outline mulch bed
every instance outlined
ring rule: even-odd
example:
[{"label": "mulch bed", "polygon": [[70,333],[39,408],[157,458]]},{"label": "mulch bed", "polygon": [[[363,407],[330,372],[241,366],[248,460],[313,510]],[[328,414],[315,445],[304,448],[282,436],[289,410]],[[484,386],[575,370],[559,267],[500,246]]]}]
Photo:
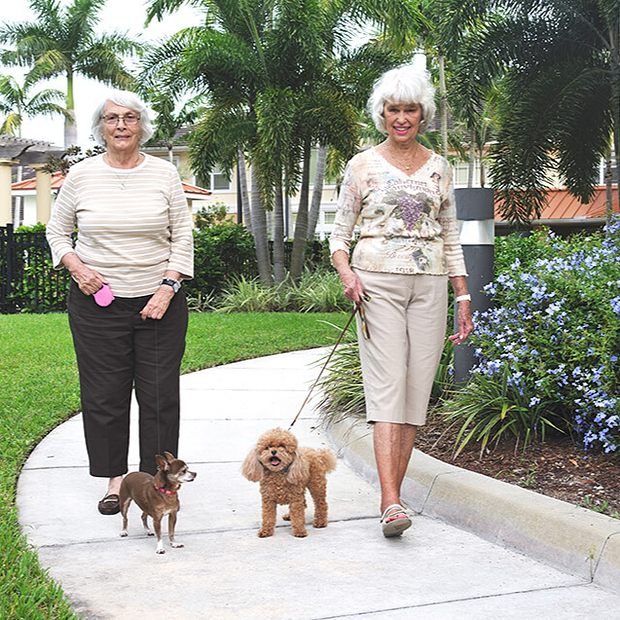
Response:
[{"label": "mulch bed", "polygon": [[549,496],[603,513],[620,519],[620,455],[611,456],[582,451],[569,437],[562,435],[547,437],[545,442],[532,443],[524,450],[520,445],[515,452],[514,442],[504,441],[487,449],[481,457],[479,445],[471,445],[453,459],[456,430],[446,428],[439,416],[430,414],[425,427],[419,430],[416,448],[429,455],[462,468],[477,472]]}]

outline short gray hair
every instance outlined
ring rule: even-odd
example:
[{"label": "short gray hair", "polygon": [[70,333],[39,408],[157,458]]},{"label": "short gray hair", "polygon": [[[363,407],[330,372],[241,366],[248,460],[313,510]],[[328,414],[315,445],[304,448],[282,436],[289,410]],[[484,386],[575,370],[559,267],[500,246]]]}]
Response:
[{"label": "short gray hair", "polygon": [[148,110],[145,103],[136,95],[130,91],[116,90],[110,90],[94,111],[92,118],[91,133],[98,144],[105,145],[102,129],[102,117],[107,101],[131,109],[140,115],[140,144],[144,144],[151,138],[155,131],[150,119]]},{"label": "short gray hair", "polygon": [[389,101],[408,104],[417,102],[422,108],[422,117],[424,122],[420,127],[420,133],[429,127],[435,115],[434,91],[427,72],[410,65],[404,65],[386,72],[375,82],[372,93],[368,101],[368,109],[378,130],[382,133],[386,133],[385,124],[383,113],[385,103]]}]

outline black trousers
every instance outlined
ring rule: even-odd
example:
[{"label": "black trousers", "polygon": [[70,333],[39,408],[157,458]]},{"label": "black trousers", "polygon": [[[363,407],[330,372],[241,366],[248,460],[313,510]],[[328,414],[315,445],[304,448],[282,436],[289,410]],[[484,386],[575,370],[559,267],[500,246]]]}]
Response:
[{"label": "black trousers", "polygon": [[129,430],[131,394],[134,387],[139,407],[140,472],[156,473],[155,455],[167,450],[177,456],[180,415],[179,388],[180,364],[184,352],[188,318],[187,305],[183,291],[179,291],[173,298],[162,320],[141,319],[139,312],[147,303],[149,296],[136,298],[116,298],[110,306],[103,308],[96,304],[93,297],[82,294],[76,283],[72,281],[68,299],[69,322],[77,358],[85,436],[91,475],[98,477],[112,477],[126,474],[128,467]]}]

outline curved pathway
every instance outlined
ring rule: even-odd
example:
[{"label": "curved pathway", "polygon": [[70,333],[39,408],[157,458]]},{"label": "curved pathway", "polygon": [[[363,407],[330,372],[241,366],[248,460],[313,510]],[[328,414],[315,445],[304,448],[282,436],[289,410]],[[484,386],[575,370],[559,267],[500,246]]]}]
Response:
[{"label": "curved pathway", "polygon": [[[137,507],[130,509],[129,538],[120,538],[121,516],[100,517],[95,506],[103,490],[102,481],[89,477],[80,416],[76,416],[49,433],[28,459],[19,480],[17,502],[21,526],[51,576],[60,583],[81,618],[127,620],[151,617],[218,620],[363,618],[369,620],[496,618],[617,618],[620,596],[511,550],[499,546],[433,517],[416,516],[412,527],[402,539],[383,539],[378,525],[378,491],[341,460],[328,482],[330,525],[324,530],[311,529],[306,539],[295,539],[282,519],[273,538],[259,539],[256,534],[260,516],[259,485],[248,482],[239,473],[241,462],[259,434],[274,426],[289,426],[318,370],[315,364],[325,351],[313,350],[265,357],[197,372],[182,377],[182,428],[180,454],[199,475],[183,488],[176,538],[186,546],[156,556],[154,540],[143,535]],[[325,433],[318,429],[311,406],[307,406],[294,429],[303,445],[322,446],[328,443]],[[138,454],[133,444],[129,460],[135,470]]]}]

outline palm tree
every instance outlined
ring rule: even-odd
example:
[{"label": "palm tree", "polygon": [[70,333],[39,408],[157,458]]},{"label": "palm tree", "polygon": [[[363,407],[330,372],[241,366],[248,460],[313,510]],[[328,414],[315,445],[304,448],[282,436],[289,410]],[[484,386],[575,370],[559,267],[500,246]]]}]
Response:
[{"label": "palm tree", "polygon": [[161,89],[154,92],[144,92],[145,97],[150,103],[153,110],[156,114],[154,123],[155,132],[150,141],[155,142],[163,142],[168,150],[169,161],[173,164],[173,150],[176,135],[178,130],[192,124],[198,116],[203,99],[200,95],[191,98],[183,103],[180,107],[176,105],[175,96]]},{"label": "palm tree", "polygon": [[617,157],[620,152],[620,11],[616,0],[484,0],[474,3],[465,3],[460,0],[439,0],[444,8],[447,38],[459,52],[463,75],[477,76],[470,81],[471,92],[484,87],[489,79],[495,80],[501,92],[499,111],[501,127],[493,153],[492,176],[505,218],[515,221],[526,221],[533,215],[537,217],[543,207],[551,173],[559,172],[571,193],[586,203],[592,196],[601,158],[608,158],[612,142]]},{"label": "palm tree", "polygon": [[98,15],[107,0],[75,0],[68,6],[62,8],[57,0],[29,0],[30,7],[37,17],[36,21],[1,25],[0,30],[0,43],[12,45],[13,49],[3,50],[0,54],[0,61],[6,65],[16,65],[32,67],[29,75],[32,82],[63,75],[66,79],[65,106],[68,112],[65,121],[65,146],[77,143],[77,131],[75,116],[74,78],[78,74],[119,88],[129,88],[135,83],[123,65],[122,58],[140,53],[142,46],[137,42],[120,33],[97,35]]},{"label": "palm tree", "polygon": [[5,115],[0,128],[0,133],[12,135],[21,136],[21,128],[25,118],[43,115],[67,115],[67,110],[60,103],[63,99],[63,92],[53,89],[45,89],[31,95],[30,90],[32,83],[27,77],[22,86],[13,76],[3,75],[0,79],[0,114]]},{"label": "palm tree", "polygon": [[[307,236],[310,151],[316,145],[329,146],[345,158],[353,153],[357,139],[359,115],[356,108],[361,90],[367,96],[372,82],[386,66],[395,64],[399,58],[389,46],[367,46],[354,56],[358,63],[345,64],[349,56],[346,24],[360,24],[366,18],[378,23],[392,22],[404,30],[403,24],[411,25],[413,17],[420,19],[414,3],[393,0],[337,1],[302,0],[298,2],[255,0],[201,0],[207,17],[205,25],[180,31],[146,57],[141,78],[148,84],[168,83],[178,92],[195,91],[208,93],[211,107],[199,120],[190,142],[194,169],[204,176],[217,163],[228,171],[234,166],[239,146],[247,153],[252,167],[253,179],[252,220],[260,276],[263,283],[271,282],[273,272],[279,280],[283,273],[278,262],[282,256],[282,193],[290,195],[299,188],[300,197],[290,276],[297,277],[301,273]],[[274,238],[274,265],[272,269],[267,248],[265,210],[273,207],[277,229]],[[161,16],[183,4],[182,0],[152,0],[148,12],[149,18]]]}]

